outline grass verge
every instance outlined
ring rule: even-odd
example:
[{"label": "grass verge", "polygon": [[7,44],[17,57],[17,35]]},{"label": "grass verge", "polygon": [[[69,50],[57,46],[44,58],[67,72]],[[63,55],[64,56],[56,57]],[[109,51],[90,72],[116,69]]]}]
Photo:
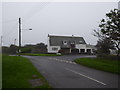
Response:
[{"label": "grass verge", "polygon": [[21,53],[21,55],[25,55],[32,56],[60,56],[62,55],[52,54],[39,54],[27,53]]},{"label": "grass verge", "polygon": [[[0,50],[0,89],[2,89],[2,55]],[[1,48],[0,47],[0,49],[1,49]]]},{"label": "grass verge", "polygon": [[[45,79],[36,69],[30,61],[26,58],[18,56],[11,56],[3,55],[2,58],[2,88],[51,88]],[[38,76],[37,78],[41,80],[42,84],[41,86],[36,87],[32,87],[32,86],[29,82],[29,80],[31,80],[34,78],[31,76],[36,75]]]},{"label": "grass verge", "polygon": [[96,69],[104,71],[113,73],[120,74],[120,68],[119,70],[120,61],[118,60],[111,60],[100,58],[79,58],[81,59],[76,59],[75,62],[79,64],[83,65]]}]

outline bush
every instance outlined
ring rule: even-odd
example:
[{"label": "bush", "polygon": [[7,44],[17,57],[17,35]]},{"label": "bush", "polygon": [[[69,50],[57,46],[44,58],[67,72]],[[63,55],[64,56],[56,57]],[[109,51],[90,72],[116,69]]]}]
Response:
[{"label": "bush", "polygon": [[97,54],[98,59],[99,58],[103,58],[113,60],[119,60],[120,58],[120,57],[119,57],[115,55],[112,55],[108,54],[110,55],[106,54]]},{"label": "bush", "polygon": [[21,51],[21,53],[31,53],[31,48],[22,48]]}]

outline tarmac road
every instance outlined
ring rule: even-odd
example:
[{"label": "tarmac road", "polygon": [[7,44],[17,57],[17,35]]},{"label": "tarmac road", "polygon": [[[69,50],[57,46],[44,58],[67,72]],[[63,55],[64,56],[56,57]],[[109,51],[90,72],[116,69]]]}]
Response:
[{"label": "tarmac road", "polygon": [[67,55],[63,56],[23,56],[29,58],[30,60],[38,70],[46,79],[51,86],[55,88],[118,88],[118,75],[110,73],[97,70],[93,69],[77,64],[74,62],[73,61],[74,59],[84,57],[92,57],[94,58],[96,56],[88,56],[72,55],[70,56]]}]

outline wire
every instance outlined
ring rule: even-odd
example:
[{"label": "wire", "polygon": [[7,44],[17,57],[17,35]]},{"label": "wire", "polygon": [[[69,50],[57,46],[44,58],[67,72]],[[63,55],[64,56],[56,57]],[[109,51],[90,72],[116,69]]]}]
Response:
[{"label": "wire", "polygon": [[26,16],[25,17],[24,22],[25,22],[30,19],[41,10],[47,6],[47,5],[51,3],[52,2],[42,2],[39,4],[38,2],[35,6],[34,4],[35,8],[34,6],[32,10],[31,8],[30,10]]},{"label": "wire", "polygon": [[16,24],[11,28],[9,32],[2,36],[5,36],[3,37],[8,36],[12,33],[14,33],[12,32],[16,30],[17,31],[16,29],[18,28],[15,29],[15,27],[16,27],[18,23],[14,23]]},{"label": "wire", "polygon": [[15,22],[17,20],[15,19],[11,19],[13,20],[9,20],[3,21],[4,20],[0,21],[0,23],[4,24],[2,23],[8,23]]}]

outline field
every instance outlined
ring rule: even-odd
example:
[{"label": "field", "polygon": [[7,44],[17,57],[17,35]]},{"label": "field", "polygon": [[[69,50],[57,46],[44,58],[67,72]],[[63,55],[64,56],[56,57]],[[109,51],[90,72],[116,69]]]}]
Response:
[{"label": "field", "polygon": [[[28,59],[23,57],[17,56],[11,56],[3,55],[2,58],[2,88],[51,88],[51,85],[50,87],[45,79],[36,69]],[[42,80],[41,81],[41,85],[36,87],[33,87],[31,83],[28,81],[31,80],[36,79],[34,78]],[[37,77],[32,77],[36,75],[37,75]]]},{"label": "field", "polygon": [[75,62],[82,65],[96,69],[101,70],[108,72],[119,74],[120,74],[119,65],[120,65],[120,61],[118,60],[109,60],[111,59],[107,60],[109,59],[99,58],[79,58],[81,59],[76,59]]}]

